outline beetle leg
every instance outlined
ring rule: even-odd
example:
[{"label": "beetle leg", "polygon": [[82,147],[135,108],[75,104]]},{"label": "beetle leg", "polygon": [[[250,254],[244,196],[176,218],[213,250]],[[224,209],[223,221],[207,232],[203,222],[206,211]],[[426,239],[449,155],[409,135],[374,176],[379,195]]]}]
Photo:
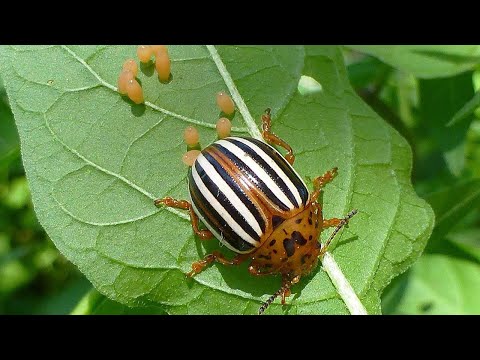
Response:
[{"label": "beetle leg", "polygon": [[273,301],[279,296],[281,296],[281,305],[285,305],[285,298],[291,295],[291,291],[290,289],[292,285],[296,283],[300,280],[300,276],[296,276],[291,280],[286,274],[282,274],[282,287],[278,290],[265,301],[259,309],[258,315],[263,314]]},{"label": "beetle leg", "polygon": [[269,107],[262,116],[262,138],[269,143],[283,147],[287,150],[287,154],[285,156],[286,159],[292,166],[295,160],[295,156],[292,149],[290,145],[276,135],[271,131],[271,122],[270,111]]},{"label": "beetle leg", "polygon": [[154,202],[155,206],[159,207],[163,205],[170,207],[189,211],[190,217],[191,222],[194,233],[203,240],[207,240],[213,238],[213,234],[208,230],[199,230],[198,225],[199,220],[197,215],[194,213],[193,208],[189,202],[185,200],[177,200],[170,197],[166,197],[164,198],[155,200]]},{"label": "beetle leg", "polygon": [[336,228],[322,247],[319,255],[320,257],[324,255],[328,249],[328,247],[330,244],[332,240],[341,229],[343,227],[348,224],[349,220],[357,213],[357,210],[352,210],[342,219],[332,218],[334,219],[324,220],[323,224],[327,223],[332,225],[328,225],[330,226],[336,226]]},{"label": "beetle leg", "polygon": [[204,259],[197,261],[192,264],[192,270],[185,275],[192,277],[197,274],[201,272],[204,268],[213,262],[218,262],[224,265],[237,265],[241,263],[247,259],[249,254],[239,254],[231,260],[226,259],[223,254],[218,251],[213,251],[212,253],[205,256]]},{"label": "beetle leg", "polygon": [[249,273],[254,276],[259,276],[270,275],[274,272],[271,270],[263,271],[257,267],[253,265],[250,265],[248,268]]},{"label": "beetle leg", "polygon": [[314,187],[314,191],[311,196],[312,200],[315,201],[318,197],[319,196],[322,189],[326,184],[332,181],[337,174],[338,169],[339,168],[335,167],[334,168],[328,171],[324,174],[314,179],[313,183]]},{"label": "beetle leg", "polygon": [[329,219],[324,219],[323,222],[323,228],[335,227],[339,225],[343,219],[336,218],[333,218]]}]

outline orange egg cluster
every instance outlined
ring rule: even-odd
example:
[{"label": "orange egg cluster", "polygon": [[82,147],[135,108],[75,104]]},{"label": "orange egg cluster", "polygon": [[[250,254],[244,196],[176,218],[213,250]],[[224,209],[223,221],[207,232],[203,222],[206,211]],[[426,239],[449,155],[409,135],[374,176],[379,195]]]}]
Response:
[{"label": "orange egg cluster", "polygon": [[140,45],[137,49],[137,55],[142,63],[148,63],[151,59],[152,55],[155,56],[155,67],[158,74],[159,80],[162,82],[166,82],[170,79],[171,67],[170,69],[171,64],[169,55],[167,47],[164,45]]},{"label": "orange egg cluster", "polygon": [[199,142],[199,134],[197,129],[191,126],[188,126],[184,131],[184,137],[185,143],[189,146],[194,146],[198,144]]},{"label": "orange egg cluster", "polygon": [[124,62],[120,75],[118,79],[118,89],[119,93],[123,95],[127,95],[131,100],[137,104],[140,104],[144,102],[143,92],[141,87],[136,78],[138,71],[138,67],[136,63],[133,59],[129,59]]},{"label": "orange egg cluster", "polygon": [[[195,127],[189,126],[184,131],[183,137],[185,142],[189,148],[196,146],[198,146],[199,142],[199,135],[198,131]],[[201,150],[195,149],[186,152],[182,158],[183,163],[188,166],[192,166],[195,160],[198,156]]]},{"label": "orange egg cluster", "polygon": [[196,159],[199,155],[201,152],[198,150],[192,150],[188,151],[183,155],[182,160],[184,164],[191,167]]},{"label": "orange egg cluster", "polygon": [[142,63],[148,63],[150,60],[153,54],[153,48],[149,45],[139,45],[137,49],[137,55],[139,59]]},{"label": "orange egg cluster", "polygon": [[[144,102],[143,90],[136,78],[138,71],[137,63],[132,59],[128,59],[124,63],[118,79],[118,92],[123,95],[127,95],[131,100],[137,104],[140,104]],[[167,47],[164,45],[140,45],[137,49],[137,55],[141,63],[149,63],[153,54],[155,57],[155,66],[160,81],[165,82],[169,80],[171,71],[170,68],[170,60]]]},{"label": "orange egg cluster", "polygon": [[223,92],[219,92],[216,96],[216,101],[218,106],[223,113],[227,115],[231,115],[235,112],[235,107],[234,103],[232,99],[227,93]]},{"label": "orange egg cluster", "polygon": [[216,128],[219,140],[229,136],[230,134],[232,125],[229,119],[225,118],[221,118],[217,121]]}]

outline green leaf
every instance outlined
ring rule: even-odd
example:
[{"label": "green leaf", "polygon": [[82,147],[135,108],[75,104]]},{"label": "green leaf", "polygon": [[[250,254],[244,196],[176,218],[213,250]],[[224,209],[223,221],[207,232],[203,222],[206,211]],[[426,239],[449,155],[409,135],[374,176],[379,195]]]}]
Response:
[{"label": "green leaf", "polygon": [[468,101],[453,117],[447,124],[447,128],[448,127],[455,125],[459,123],[463,120],[469,118],[480,105],[480,91],[477,91],[471,100]]},{"label": "green leaf", "polygon": [[73,315],[141,315],[146,314],[163,315],[167,313],[160,308],[151,306],[149,307],[139,307],[131,308],[111,300],[104,296],[95,289],[91,289],[86,293],[75,307],[71,313]]},{"label": "green leaf", "polygon": [[471,255],[475,258],[480,262],[480,228],[471,228],[458,230],[447,235],[447,239],[454,244],[467,253]]},{"label": "green leaf", "polygon": [[19,140],[17,132],[14,121],[13,115],[9,107],[5,91],[2,85],[2,79],[0,76],[0,166],[1,166],[13,159],[19,154]]},{"label": "green leaf", "polygon": [[442,255],[423,255],[419,260],[403,278],[401,282],[397,282],[396,294],[399,295],[395,304],[391,303],[386,303],[385,312],[396,314],[480,314],[480,265],[471,262]]},{"label": "green leaf", "polygon": [[[338,165],[340,175],[326,188],[324,214],[328,217],[345,215],[353,207],[360,211],[330,249],[339,266],[370,313],[380,313],[380,293],[393,277],[404,271],[418,258],[431,232],[433,221],[432,209],[414,193],[410,180],[412,153],[406,141],[363,103],[350,86],[340,49],[332,46],[296,47],[232,46],[218,47],[218,58],[202,46],[170,46],[173,80],[168,84],[160,84],[151,68],[143,68],[139,75],[147,102],[145,106],[134,106],[115,91],[116,81],[124,59],[135,56],[135,46],[7,47],[2,60],[6,63],[5,83],[20,134],[24,164],[38,218],[60,251],[80,269],[100,292],[113,300],[129,306],[160,306],[169,313],[244,313],[255,314],[260,304],[281,286],[279,277],[251,277],[246,266],[231,268],[216,264],[192,279],[184,278],[192,263],[215,248],[232,255],[215,240],[203,243],[194,237],[186,213],[154,208],[153,199],[165,196],[188,198],[186,179],[187,170],[180,160],[185,150],[181,135],[186,125],[197,124],[203,147],[216,139],[215,125],[219,112],[215,104],[215,92],[228,89],[230,77],[238,90],[237,105],[244,99],[246,122],[238,109],[233,120],[237,133],[246,135],[247,128],[258,133],[259,117],[267,107],[272,107],[273,129],[293,146],[297,155],[296,168],[307,181]],[[276,301],[268,310],[269,314],[326,313],[349,313],[326,274],[320,267],[296,286],[285,308]],[[323,91],[303,96],[296,90],[302,75],[309,76],[321,85]],[[331,230],[322,235],[323,241]]]},{"label": "green leaf", "polygon": [[480,195],[480,180],[472,180],[468,181],[463,181],[439,191],[427,195],[426,198],[431,205],[435,213],[436,223],[427,247],[430,251],[434,251],[441,246],[441,242],[444,238],[454,227],[458,222],[474,209],[479,207]]},{"label": "green leaf", "polygon": [[389,46],[381,45],[348,45],[349,48],[371,55],[396,68],[412,73],[417,77],[426,79],[453,76],[472,69],[476,64],[480,63],[480,45],[393,45]]},{"label": "green leaf", "polygon": [[443,153],[443,157],[448,167],[452,174],[459,176],[464,167],[465,161],[465,140],[467,132],[473,119],[473,116],[469,116],[462,121],[450,126],[447,125],[455,114],[465,103],[471,99],[474,93],[473,90],[472,73],[470,72],[448,78],[442,79],[421,80],[419,83],[420,95],[420,108],[423,125],[426,129],[429,135],[435,142],[437,148]]},{"label": "green leaf", "polygon": [[357,62],[347,65],[348,74],[350,81],[351,85],[355,88],[363,88],[367,87],[376,86],[380,83],[384,82],[390,72],[391,72],[392,68],[386,65],[375,58],[366,56],[365,58]]}]

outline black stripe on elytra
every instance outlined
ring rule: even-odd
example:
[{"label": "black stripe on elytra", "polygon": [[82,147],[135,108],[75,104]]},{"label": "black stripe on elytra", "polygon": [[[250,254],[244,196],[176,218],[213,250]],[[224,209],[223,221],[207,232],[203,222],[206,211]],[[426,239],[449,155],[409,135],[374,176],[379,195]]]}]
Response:
[{"label": "black stripe on elytra", "polygon": [[256,139],[245,137],[241,137],[255,144],[272,158],[292,182],[299,192],[303,205],[306,205],[309,197],[309,193],[307,189],[300,178],[294,172],[292,167],[280,153],[268,145],[261,141]]},{"label": "black stripe on elytra", "polygon": [[[229,138],[224,140],[232,143],[238,147],[252,158],[269,176],[272,180],[280,189],[292,203],[298,209],[300,205],[296,200],[294,194],[277,172],[254,150],[246,144],[233,138]],[[264,151],[267,156],[271,157],[270,154]],[[280,168],[281,172],[283,170]],[[289,175],[285,174],[287,177]],[[272,158],[274,161],[276,160]]]},{"label": "black stripe on elytra", "polygon": [[257,234],[253,228],[247,221],[244,217],[238,210],[231,202],[230,200],[213,181],[208,175],[208,174],[199,163],[200,162],[196,161],[195,166],[196,170],[204,184],[211,194],[215,197],[228,213],[246,233],[250,235],[254,240],[259,241],[261,236]]},{"label": "black stripe on elytra", "polygon": [[191,168],[189,174],[189,188],[192,201],[199,212],[201,216],[210,228],[215,229],[218,234],[223,235],[223,240],[239,251],[243,252],[251,250],[255,247],[244,240],[234,232],[213,207],[209,203],[201,193],[193,178]]},{"label": "black stripe on elytra", "polygon": [[262,231],[265,232],[266,224],[258,209],[250,199],[248,195],[242,189],[238,184],[212,155],[208,153],[208,147],[203,154],[209,163],[214,167],[217,172],[228,185],[235,193],[239,197],[240,201],[244,204],[257,221]]},{"label": "black stripe on elytra", "polygon": [[264,182],[242,161],[230,151],[221,145],[214,142],[211,146],[215,148],[229,158],[236,167],[240,169],[249,181],[254,185],[262,192],[277,206],[284,211],[288,211],[289,209],[281,200],[277,198]]}]

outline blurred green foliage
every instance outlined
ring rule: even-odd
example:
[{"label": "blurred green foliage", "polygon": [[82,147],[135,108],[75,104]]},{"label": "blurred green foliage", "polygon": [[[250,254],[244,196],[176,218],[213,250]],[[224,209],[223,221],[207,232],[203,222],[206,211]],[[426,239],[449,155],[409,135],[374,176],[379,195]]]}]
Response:
[{"label": "blurred green foliage", "polygon": [[20,158],[20,150],[18,137],[13,118],[3,87],[0,87],[0,314],[10,313],[17,314],[68,314],[81,296],[90,289],[90,285],[70,262],[61,256],[39,224],[34,213],[28,186]]},{"label": "blurred green foliage", "polygon": [[[387,314],[417,314],[480,313],[480,152],[480,63],[456,73],[441,77],[420,78],[406,70],[398,70],[393,63],[386,64],[374,57],[346,48],[344,53],[351,82],[362,98],[381,116],[409,141],[414,155],[412,181],[417,192],[431,204],[436,214],[436,226],[422,258],[409,270],[395,279],[385,291],[382,300],[383,312]],[[19,142],[13,118],[0,80],[0,314],[101,314],[164,313],[159,308],[130,309],[107,299],[94,290],[81,273],[60,254],[37,222],[31,201],[28,186],[21,163]]]},{"label": "blurred green foliage", "polygon": [[357,91],[368,104],[406,138],[412,147],[414,155],[412,181],[417,192],[431,204],[435,212],[436,220],[434,231],[420,260],[405,273],[393,280],[382,295],[382,311],[386,314],[480,314],[480,294],[479,290],[480,262],[480,79],[480,59],[476,65],[453,74],[420,79],[411,73],[396,69],[376,59],[347,49],[345,55],[351,81]]}]

